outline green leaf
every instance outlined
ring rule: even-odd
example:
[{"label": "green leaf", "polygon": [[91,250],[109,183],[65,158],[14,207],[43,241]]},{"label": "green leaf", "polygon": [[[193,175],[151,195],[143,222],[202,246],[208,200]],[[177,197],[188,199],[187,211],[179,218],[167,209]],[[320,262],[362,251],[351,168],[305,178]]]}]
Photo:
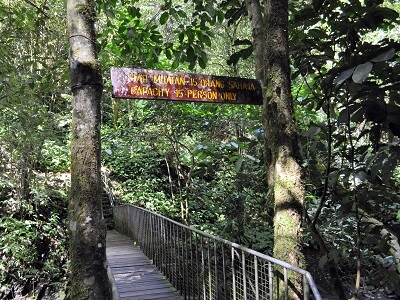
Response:
[{"label": "green leaf", "polygon": [[253,47],[251,44],[251,46],[245,49],[243,49],[240,51],[242,59],[246,59],[251,56],[251,55],[253,52]]},{"label": "green leaf", "polygon": [[353,81],[357,83],[362,83],[367,77],[372,69],[373,65],[370,61],[366,62],[366,63],[358,65],[354,71],[353,75],[352,76]]},{"label": "green leaf", "polygon": [[243,156],[240,156],[238,160],[236,161],[235,166],[235,172],[239,172],[242,166],[244,158]]},{"label": "green leaf", "polygon": [[209,47],[211,47],[212,43],[211,39],[208,35],[204,34],[203,36],[202,34],[202,42],[203,42]]},{"label": "green leaf", "polygon": [[181,31],[178,35],[178,40],[179,38],[180,43],[182,43],[185,37],[184,33],[182,32]]},{"label": "green leaf", "polygon": [[158,43],[162,42],[161,41],[161,36],[157,33],[155,34],[151,34],[150,39],[155,42]]},{"label": "green leaf", "polygon": [[325,31],[324,31],[320,29],[310,29],[308,32],[309,35],[317,39],[323,39],[328,38],[328,36]]},{"label": "green leaf", "polygon": [[381,26],[385,23],[389,22],[393,22],[397,19],[399,15],[396,11],[389,8],[383,7],[371,7],[365,15],[363,19],[363,20],[371,29],[375,29]]},{"label": "green leaf", "polygon": [[200,161],[206,158],[207,158],[208,155],[207,152],[202,151],[198,153],[198,155],[197,159]]},{"label": "green leaf", "polygon": [[191,70],[194,66],[196,61],[196,57],[195,52],[192,46],[189,46],[186,51],[187,59],[188,63],[189,62]]},{"label": "green leaf", "polygon": [[205,69],[207,65],[207,63],[205,59],[203,58],[205,57],[200,56],[199,58],[198,56],[198,60],[199,66],[203,69]]},{"label": "green leaf", "polygon": [[165,1],[165,3],[162,7],[163,10],[167,10],[171,8],[172,4],[172,1]]},{"label": "green leaf", "polygon": [[340,84],[350,77],[353,73],[355,68],[351,68],[349,69],[348,69],[339,74],[339,76],[338,77],[334,79],[333,84]]},{"label": "green leaf", "polygon": [[236,52],[232,54],[227,61],[227,64],[230,65],[236,65],[240,58],[240,54],[237,52]]},{"label": "green leaf", "polygon": [[370,60],[373,62],[381,62],[386,61],[393,58],[395,55],[395,49],[393,48],[390,49],[378,55],[372,59]]},{"label": "green leaf", "polygon": [[351,121],[356,122],[362,122],[364,119],[365,111],[362,107],[357,109],[356,109],[354,113],[352,113],[351,117]]},{"label": "green leaf", "polygon": [[236,39],[233,44],[233,46],[244,45],[252,45],[252,43],[249,39],[245,39],[241,40],[242,39]]},{"label": "green leaf", "polygon": [[232,162],[237,161],[240,156],[241,155],[232,155],[234,156],[229,157],[229,161]]},{"label": "green leaf", "polygon": [[340,124],[347,124],[349,120],[348,115],[349,113],[347,108],[344,109],[340,112],[338,117],[337,119],[337,123]]},{"label": "green leaf", "polygon": [[120,27],[119,25],[118,32],[119,34],[123,34],[127,29],[127,27],[123,25],[121,25]]},{"label": "green leaf", "polygon": [[218,12],[217,15],[217,17],[218,23],[222,23],[224,21],[225,17],[223,13],[222,12]]},{"label": "green leaf", "polygon": [[256,158],[254,156],[250,155],[247,154],[246,157],[247,158],[252,161],[256,161]]},{"label": "green leaf", "polygon": [[135,17],[140,17],[140,9],[133,6],[129,6],[127,9],[127,10],[130,15],[130,16]]},{"label": "green leaf", "polygon": [[230,65],[236,65],[238,61],[240,58],[245,59],[247,59],[253,52],[253,46],[250,46],[250,47],[243,49],[240,50],[240,51],[233,53],[227,61],[227,64]]},{"label": "green leaf", "polygon": [[177,13],[181,18],[187,18],[187,16],[186,12],[182,10],[178,10]]},{"label": "green leaf", "polygon": [[189,28],[185,30],[188,41],[189,44],[193,44],[195,39],[194,31],[190,28]]},{"label": "green leaf", "polygon": [[301,135],[307,137],[311,137],[316,135],[320,133],[321,132],[321,128],[317,126],[312,126],[307,130],[302,132]]},{"label": "green leaf", "polygon": [[160,25],[164,25],[167,21],[169,17],[169,13],[166,11],[164,11],[160,17]]}]

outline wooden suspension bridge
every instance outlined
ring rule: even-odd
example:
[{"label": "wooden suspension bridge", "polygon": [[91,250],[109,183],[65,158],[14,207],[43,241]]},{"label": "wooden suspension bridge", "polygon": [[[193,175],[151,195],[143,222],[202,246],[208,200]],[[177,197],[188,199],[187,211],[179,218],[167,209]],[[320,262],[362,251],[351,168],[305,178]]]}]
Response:
[{"label": "wooden suspension bridge", "polygon": [[298,297],[302,299],[322,299],[309,272],[242,246],[192,228],[141,208],[128,205],[113,207],[113,216],[116,230],[107,231],[107,256],[109,277],[113,287],[113,299],[132,299],[136,300],[155,299],[165,300],[194,299],[236,300],[289,299],[289,288],[294,288],[289,278],[295,273],[303,278],[303,289],[298,291]]}]

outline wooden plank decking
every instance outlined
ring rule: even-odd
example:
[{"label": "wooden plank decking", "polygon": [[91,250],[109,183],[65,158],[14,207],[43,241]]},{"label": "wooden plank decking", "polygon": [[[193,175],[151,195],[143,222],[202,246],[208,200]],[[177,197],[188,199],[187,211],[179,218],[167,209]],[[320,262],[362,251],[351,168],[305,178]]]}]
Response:
[{"label": "wooden plank decking", "polygon": [[120,299],[127,299],[144,300],[149,299],[172,300],[179,300],[183,299],[150,261],[137,246],[133,244],[132,240],[114,230],[107,232],[107,247],[106,251],[108,263],[115,282],[118,293]]}]

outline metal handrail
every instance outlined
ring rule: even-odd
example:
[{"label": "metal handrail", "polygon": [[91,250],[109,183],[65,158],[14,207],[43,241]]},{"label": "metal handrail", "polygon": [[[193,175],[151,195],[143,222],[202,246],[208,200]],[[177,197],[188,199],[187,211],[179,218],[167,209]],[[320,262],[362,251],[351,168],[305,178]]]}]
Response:
[{"label": "metal handrail", "polygon": [[310,299],[311,293],[314,299],[322,299],[313,279],[309,272],[243,246],[198,230],[142,208],[130,205],[114,206],[114,220],[116,230],[132,238],[181,294],[186,299],[212,299],[239,300],[281,299],[282,291],[279,291],[283,279],[284,287],[284,299],[289,299],[289,285],[293,288],[290,278],[295,273],[303,278],[303,291],[299,298]]}]

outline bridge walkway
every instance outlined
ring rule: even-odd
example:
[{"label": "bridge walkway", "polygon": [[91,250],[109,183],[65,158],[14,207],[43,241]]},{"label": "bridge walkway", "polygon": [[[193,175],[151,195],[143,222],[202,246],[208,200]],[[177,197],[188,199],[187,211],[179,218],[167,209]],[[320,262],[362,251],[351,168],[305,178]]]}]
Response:
[{"label": "bridge walkway", "polygon": [[138,246],[134,245],[132,240],[114,230],[107,231],[107,246],[106,253],[109,266],[115,285],[114,297],[118,299],[127,299],[144,300],[148,299],[169,300],[181,300],[183,299],[176,290],[151,262],[144,254]]}]

